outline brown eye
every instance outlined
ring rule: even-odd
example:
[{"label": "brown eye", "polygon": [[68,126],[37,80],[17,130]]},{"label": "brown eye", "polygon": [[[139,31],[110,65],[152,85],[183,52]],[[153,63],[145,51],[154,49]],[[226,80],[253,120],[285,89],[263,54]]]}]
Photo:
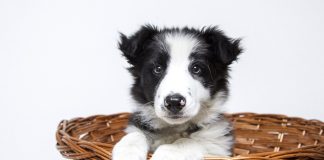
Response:
[{"label": "brown eye", "polygon": [[161,74],[163,71],[163,70],[162,66],[158,65],[155,65],[153,69],[153,73],[157,75]]},{"label": "brown eye", "polygon": [[191,69],[191,71],[193,74],[197,74],[197,75],[201,73],[201,68],[197,65],[193,65]]}]

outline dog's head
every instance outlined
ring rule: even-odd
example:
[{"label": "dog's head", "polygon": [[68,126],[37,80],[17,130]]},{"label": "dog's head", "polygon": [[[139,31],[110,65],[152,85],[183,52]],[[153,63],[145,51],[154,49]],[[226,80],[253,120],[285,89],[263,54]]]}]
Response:
[{"label": "dog's head", "polygon": [[123,54],[131,65],[129,69],[134,78],[135,82],[132,88],[131,92],[135,100],[141,104],[152,104],[143,106],[148,107],[154,107],[155,115],[170,124],[180,124],[186,122],[194,117],[205,107],[210,107],[213,103],[223,101],[227,96],[227,82],[229,66],[232,62],[236,60],[241,51],[239,44],[239,40],[235,40],[227,37],[219,30],[215,27],[204,28],[200,30],[189,28],[167,28],[161,29],[151,26],[144,26],[133,35],[128,37],[122,34],[119,47]]}]

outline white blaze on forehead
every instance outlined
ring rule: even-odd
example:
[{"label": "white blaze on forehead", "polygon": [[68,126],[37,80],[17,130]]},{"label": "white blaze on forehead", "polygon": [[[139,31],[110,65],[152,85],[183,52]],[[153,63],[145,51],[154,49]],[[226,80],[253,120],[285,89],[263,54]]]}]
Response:
[{"label": "white blaze on forehead", "polygon": [[[167,34],[165,37],[165,43],[167,47],[170,58],[165,77],[162,81],[162,94],[172,94],[170,92],[182,94],[183,97],[188,92],[188,88],[194,87],[191,84],[195,81],[188,70],[190,63],[189,57],[193,51],[194,52],[199,44],[199,41],[194,37],[190,35],[181,34],[181,33],[175,34]],[[167,96],[163,95],[161,96]]]},{"label": "white blaze on forehead", "polygon": [[191,53],[196,49],[199,44],[199,41],[194,37],[190,35],[186,35],[182,34],[178,33],[180,34],[170,34],[166,35],[165,40],[166,44],[168,47],[168,51],[170,55],[172,61],[181,61],[188,60]]},{"label": "white blaze on forehead", "polygon": [[[187,120],[188,120],[188,117],[192,117],[196,115],[199,111],[200,107],[200,102],[208,98],[209,94],[208,90],[204,88],[199,80],[193,78],[189,70],[190,63],[191,63],[189,58],[191,54],[200,47],[200,43],[198,39],[194,36],[178,33],[176,34],[169,34],[165,35],[164,44],[163,44],[168,53],[170,58],[165,75],[161,81],[157,90],[154,102],[155,107],[155,111],[158,116],[163,119],[169,123],[178,124],[182,123]],[[183,116],[187,118],[183,119],[176,120],[172,119],[171,121],[164,117],[168,116],[168,112],[164,109],[162,109],[164,105],[164,101],[167,96],[174,94],[180,94],[186,99],[185,106],[182,110]]]}]

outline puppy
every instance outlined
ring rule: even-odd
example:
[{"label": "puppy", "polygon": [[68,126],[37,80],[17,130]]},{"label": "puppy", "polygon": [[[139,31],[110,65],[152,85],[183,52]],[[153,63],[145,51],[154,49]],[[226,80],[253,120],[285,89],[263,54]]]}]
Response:
[{"label": "puppy", "polygon": [[229,65],[236,60],[241,51],[239,44],[240,40],[234,40],[224,35],[224,33],[215,27],[209,27],[201,29],[187,28],[167,28],[159,29],[154,26],[147,25],[141,27],[136,33],[128,37],[121,33],[121,39],[119,44],[119,48],[131,66],[129,70],[135,81],[131,89],[131,94],[138,104],[136,111],[132,114],[129,120],[129,124],[126,130],[127,134],[117,143],[113,149],[112,155],[114,160],[145,160],[148,152],[153,152],[151,160],[194,160],[203,159],[204,155],[230,156],[232,152],[233,138],[231,125],[223,116],[222,105],[226,100],[228,96],[228,79]]}]

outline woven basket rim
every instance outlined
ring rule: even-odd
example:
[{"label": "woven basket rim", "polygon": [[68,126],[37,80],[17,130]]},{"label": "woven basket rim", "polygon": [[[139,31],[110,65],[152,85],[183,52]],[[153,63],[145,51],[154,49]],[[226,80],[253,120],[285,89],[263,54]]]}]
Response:
[{"label": "woven basket rim", "polygon": [[[72,124],[75,125],[71,127],[71,123],[78,122],[86,122],[99,121],[106,118],[112,118],[113,123],[111,124],[107,120],[107,125],[112,125],[116,121],[123,118],[123,126],[126,118],[131,114],[127,112],[119,113],[108,115],[94,115],[86,117],[79,117],[68,120],[63,120],[59,123],[57,133],[56,131],[57,148],[65,158],[72,159],[83,159],[81,154],[84,154],[85,159],[97,159],[93,157],[95,157],[106,160],[106,159],[110,159],[111,154],[111,150],[114,144],[113,143],[97,142],[90,141],[74,137],[75,132],[70,132],[74,129],[78,127],[78,123]],[[252,153],[244,155],[237,155],[233,157],[204,156],[206,160],[218,160],[231,159],[235,160],[250,159],[277,159],[293,157],[318,157],[324,159],[324,143],[322,143],[322,139],[320,139],[319,144],[302,146],[298,148],[294,149],[275,152]],[[273,117],[281,119],[294,120],[307,123],[308,124],[314,125],[320,128],[321,132],[319,136],[324,139],[323,135],[322,135],[324,127],[324,122],[316,119],[305,120],[305,119],[298,117],[289,117],[285,115],[281,114],[264,114],[248,112],[242,112],[238,113],[226,114],[228,116],[240,118],[240,116],[248,116],[246,115],[270,118]],[[119,134],[121,128],[115,133]]]}]

